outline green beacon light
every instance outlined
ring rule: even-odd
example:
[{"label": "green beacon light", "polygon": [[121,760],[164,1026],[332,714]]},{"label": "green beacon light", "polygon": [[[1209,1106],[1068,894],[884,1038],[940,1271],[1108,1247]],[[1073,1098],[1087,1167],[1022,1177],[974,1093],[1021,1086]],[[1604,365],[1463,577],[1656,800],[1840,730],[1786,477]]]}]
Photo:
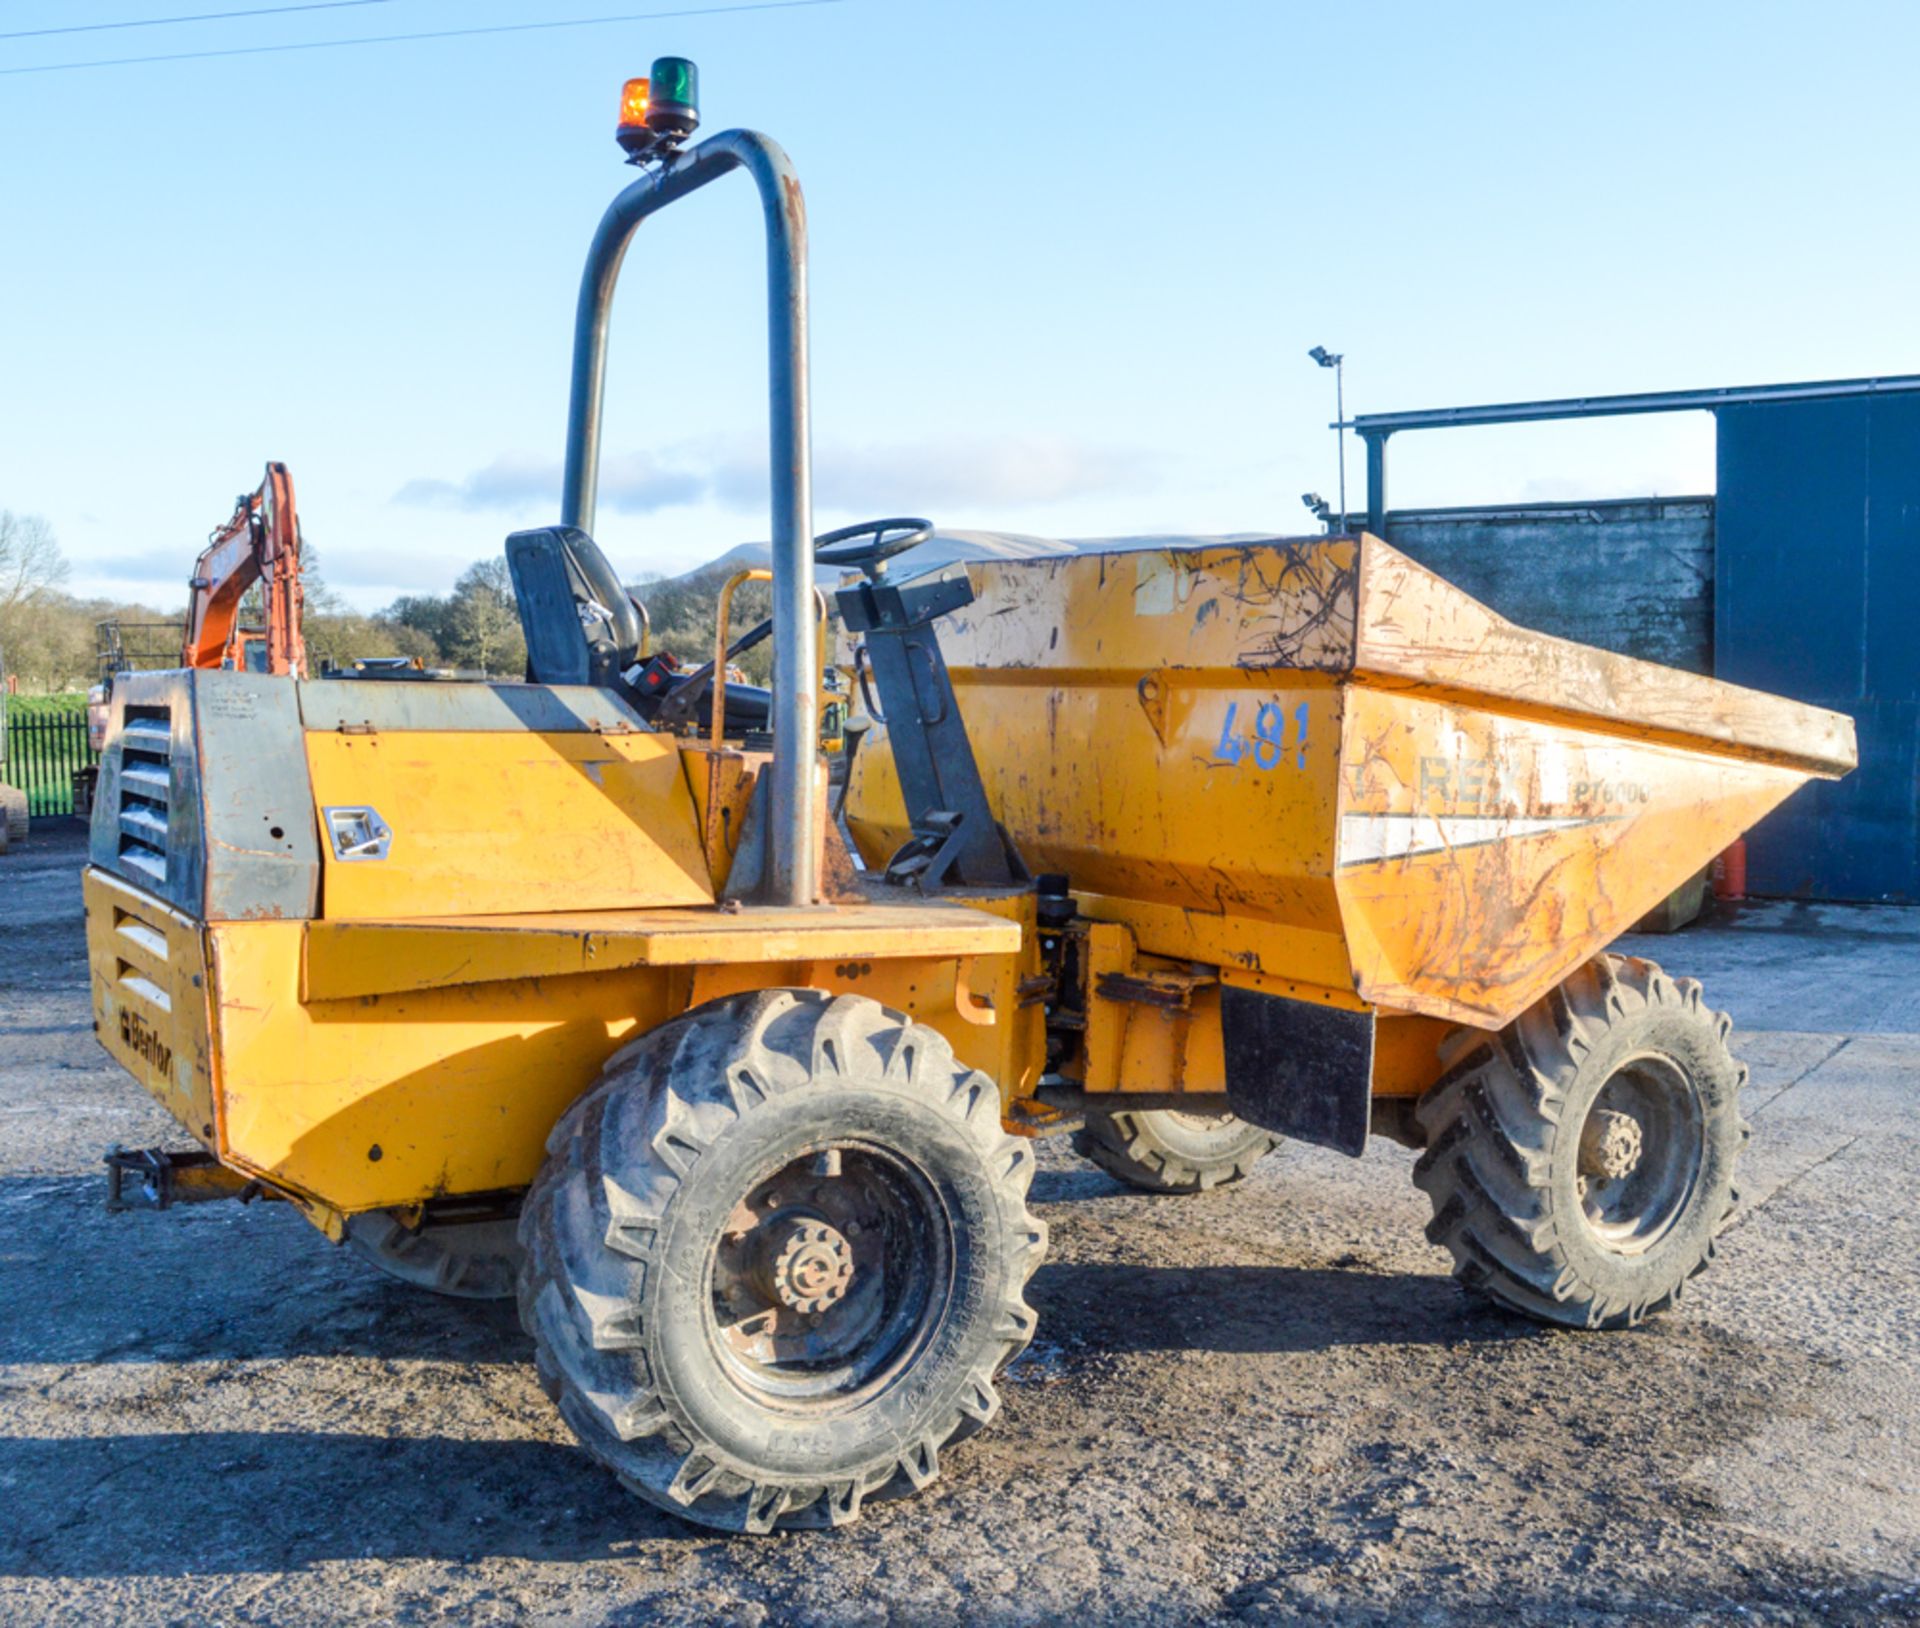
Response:
[{"label": "green beacon light", "polygon": [[654,60],[649,78],[650,91],[646,117],[647,127],[665,144],[677,144],[692,135],[698,126],[698,69],[690,59],[668,56]]}]

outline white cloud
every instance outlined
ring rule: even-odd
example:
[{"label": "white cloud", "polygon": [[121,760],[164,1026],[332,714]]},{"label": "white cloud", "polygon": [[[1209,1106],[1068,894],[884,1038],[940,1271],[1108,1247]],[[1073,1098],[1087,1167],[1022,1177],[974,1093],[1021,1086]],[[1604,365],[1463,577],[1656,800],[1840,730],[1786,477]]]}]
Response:
[{"label": "white cloud", "polygon": [[[558,460],[542,460],[519,454],[506,454],[457,481],[421,477],[407,482],[395,495],[394,502],[500,513],[557,512],[563,470]],[[598,498],[606,507],[625,513],[652,513],[664,508],[699,502],[713,485],[712,476],[690,467],[670,467],[646,454],[632,453],[603,460]]]},{"label": "white cloud", "polygon": [[[854,511],[957,509],[979,519],[995,508],[1030,508],[1091,496],[1136,492],[1157,485],[1158,460],[1134,448],[1092,445],[1059,435],[1011,435],[866,445],[828,444],[814,450],[815,499],[822,508]],[[619,513],[642,514],[706,501],[728,509],[751,511],[764,507],[768,488],[766,453],[737,444],[712,441],[671,448],[663,455],[628,453],[603,462],[599,495],[601,506]],[[423,477],[407,482],[394,496],[397,503],[508,513],[558,510],[560,464],[508,453],[457,481]]]},{"label": "white cloud", "polygon": [[521,455],[503,455],[458,481],[419,477],[406,483],[395,495],[396,503],[486,511],[519,511],[539,507],[553,507],[557,502],[560,483],[560,466]]}]

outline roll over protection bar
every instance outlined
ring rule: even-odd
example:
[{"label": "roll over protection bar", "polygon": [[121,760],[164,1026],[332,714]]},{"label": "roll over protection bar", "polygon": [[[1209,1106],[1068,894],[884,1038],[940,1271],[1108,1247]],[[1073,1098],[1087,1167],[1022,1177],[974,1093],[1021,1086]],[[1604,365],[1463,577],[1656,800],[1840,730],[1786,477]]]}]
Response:
[{"label": "roll over protection bar", "polygon": [[760,194],[767,239],[771,500],[774,648],[770,833],[767,904],[810,905],[817,897],[820,839],[815,792],[817,666],[812,608],[812,539],[806,273],[806,225],[803,195],[791,162],[778,144],[755,132],[731,129],[679,154],[622,191],[607,208],[589,249],[576,312],[561,523],[592,533],[597,493],[607,338],[612,297],[632,235],[646,218],[736,167],[748,171]]}]

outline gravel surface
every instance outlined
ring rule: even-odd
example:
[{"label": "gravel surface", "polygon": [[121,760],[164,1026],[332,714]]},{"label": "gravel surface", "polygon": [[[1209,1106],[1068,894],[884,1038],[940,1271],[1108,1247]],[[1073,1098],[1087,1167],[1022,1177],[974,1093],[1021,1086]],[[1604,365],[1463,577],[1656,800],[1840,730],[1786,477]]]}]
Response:
[{"label": "gravel surface", "polygon": [[0,1620],[62,1623],[1107,1623],[1728,1623],[1920,1621],[1920,1230],[1913,1208],[1920,912],[1764,910],[1638,946],[1735,1010],[1738,1052],[1753,1065],[1745,1212],[1682,1309],[1639,1332],[1595,1336],[1545,1331],[1464,1300],[1430,1246],[1406,1151],[1380,1143],[1360,1161],[1287,1148],[1238,1189],[1188,1199],[1137,1196],[1050,1142],[1035,1193],[1054,1246],[1032,1288],[1041,1338],[1010,1376],[997,1426],[947,1456],[937,1485],[842,1532],[731,1540],[684,1527],[630,1499],[578,1452],[539,1391],[511,1308],[444,1301],[384,1280],[275,1205],[108,1216],[97,1159],[107,1144],[179,1143],[171,1124],[96,1048],[90,1030],[78,881],[83,842],[68,830],[0,860]]}]

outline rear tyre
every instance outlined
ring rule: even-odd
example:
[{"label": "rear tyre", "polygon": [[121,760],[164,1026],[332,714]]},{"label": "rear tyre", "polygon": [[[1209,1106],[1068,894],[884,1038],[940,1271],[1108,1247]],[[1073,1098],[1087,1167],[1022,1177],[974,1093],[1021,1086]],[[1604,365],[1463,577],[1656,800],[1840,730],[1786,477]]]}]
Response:
[{"label": "rear tyre", "polygon": [[392,1278],[451,1297],[497,1301],[513,1296],[521,1253],[513,1218],[410,1227],[391,1210],[357,1214],[347,1220],[345,1242],[353,1252]]},{"label": "rear tyre", "polygon": [[1603,956],[1586,965],[1496,1036],[1462,1030],[1455,1066],[1421,1100],[1417,1114],[1428,1144],[1414,1175],[1434,1206],[1427,1237],[1453,1254],[1455,1276],[1467,1289],[1540,1320],[1586,1328],[1626,1328],[1672,1304],[1690,1277],[1704,1269],[1735,1209],[1734,1165],[1750,1131],[1738,1113],[1737,1096],[1748,1075],[1726,1047],[1731,1020],[1705,1006],[1698,982],[1672,979],[1645,959]]},{"label": "rear tyre", "polygon": [[1282,1143],[1282,1138],[1229,1114],[1207,1114],[1170,1109],[1124,1111],[1090,1118],[1085,1129],[1075,1134],[1075,1150],[1123,1182],[1143,1190],[1160,1193],[1194,1193],[1243,1179],[1260,1159]]},{"label": "rear tyre", "polygon": [[1046,1230],[1025,1207],[1034,1161],[1029,1145],[1002,1132],[998,1091],[983,1074],[959,1066],[945,1038],[867,999],[779,989],[713,1001],[624,1049],[558,1125],[522,1213],[521,1321],[534,1338],[541,1381],[584,1446],[639,1496],[698,1524],[731,1531],[835,1525],[855,1519],[865,1500],[913,1492],[936,1476],[941,1448],[991,1420],[1000,1406],[994,1380],[1034,1332],[1023,1288],[1044,1253]]}]

